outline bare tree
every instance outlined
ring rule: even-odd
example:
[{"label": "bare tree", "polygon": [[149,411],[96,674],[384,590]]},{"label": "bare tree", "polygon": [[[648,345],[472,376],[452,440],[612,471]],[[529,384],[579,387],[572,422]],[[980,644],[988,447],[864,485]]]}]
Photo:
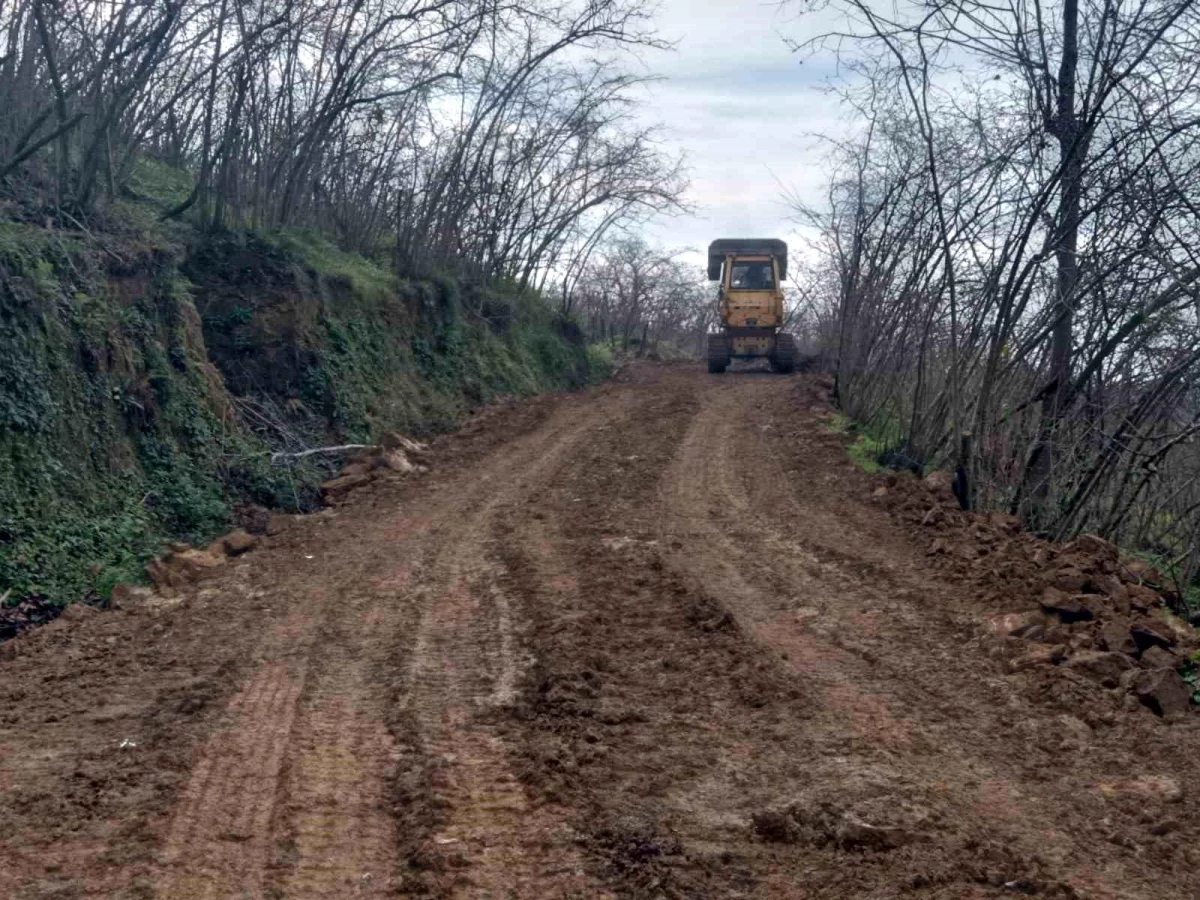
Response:
[{"label": "bare tree", "polygon": [[397,265],[409,272],[451,264],[532,287],[545,283],[575,243],[618,222],[677,205],[683,184],[678,162],[663,155],[651,133],[631,122],[631,91],[638,83],[617,64],[625,49],[659,47],[643,0],[536,0],[515,6],[491,0],[227,0],[39,0],[0,7],[0,95],[14,112],[0,124],[0,189],[36,204],[50,182],[55,213],[77,223],[126,191],[139,160],[151,154],[195,176],[189,195],[161,211],[165,218],[191,217],[205,230],[240,227],[332,226],[344,247],[367,251],[391,241]]},{"label": "bare tree", "polygon": [[[1033,529],[1062,536],[1088,528],[1135,542],[1146,538],[1136,523],[1157,498],[1185,497],[1196,397],[1183,387],[1196,379],[1197,310],[1197,131],[1200,127],[1200,16],[1188,0],[1154,0],[1131,9],[1109,2],[1023,0],[1000,7],[970,0],[882,7],[859,0],[836,0],[828,6],[844,15],[846,28],[796,48],[806,53],[836,52],[853,76],[845,91],[859,113],[860,133],[833,148],[834,175],[825,204],[796,204],[798,217],[818,230],[830,314],[838,321],[838,380],[842,401],[853,415],[924,456],[963,463],[981,504],[1018,510]],[[1195,510],[1185,505],[1172,513],[1169,545],[1181,551],[1195,524]],[[972,459],[962,460],[958,420],[974,438]],[[1168,489],[1167,472],[1183,481]]]}]

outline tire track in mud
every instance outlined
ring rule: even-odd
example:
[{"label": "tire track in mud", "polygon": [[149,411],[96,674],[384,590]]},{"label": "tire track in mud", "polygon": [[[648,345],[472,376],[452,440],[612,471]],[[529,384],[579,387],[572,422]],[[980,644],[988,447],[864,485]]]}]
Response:
[{"label": "tire track in mud", "polygon": [[533,804],[509,764],[510,752],[497,722],[516,696],[518,682],[527,664],[519,614],[503,586],[496,544],[508,536],[507,522],[520,516],[524,500],[555,479],[588,437],[628,414],[620,400],[560,417],[549,438],[529,442],[503,463],[503,475],[480,479],[493,490],[462,504],[462,515],[446,519],[433,543],[420,578],[421,618],[403,680],[406,687],[397,700],[398,716],[416,738],[404,750],[411,771],[401,780],[409,786],[408,802],[435,808],[425,833],[408,842],[407,859],[421,872],[405,882],[407,892],[471,897],[608,896],[607,891],[587,875],[570,833],[557,816]]},{"label": "tire track in mud", "polygon": [[[359,543],[354,556],[342,564],[334,547],[322,554],[312,576],[328,588],[296,595],[296,610],[259,648],[264,662],[231,700],[195,765],[167,835],[156,894],[166,898],[393,896],[406,871],[396,851],[410,840],[398,834],[394,808],[396,770],[420,758],[422,770],[446,787],[438,801],[460,817],[461,836],[438,838],[453,846],[457,866],[471,865],[470,873],[457,872],[452,880],[513,883],[522,848],[497,848],[494,833],[518,834],[530,813],[520,785],[504,768],[504,751],[479,714],[511,700],[519,668],[517,627],[506,597],[494,590],[494,565],[486,557],[486,535],[502,504],[551,476],[573,448],[620,407],[601,403],[593,415],[564,414],[494,455],[471,482],[447,493],[435,511],[419,519],[395,513],[360,534],[338,536]],[[405,658],[398,702],[389,669]]]},{"label": "tire track in mud", "polygon": [[[915,583],[888,561],[887,551],[870,545],[868,536],[833,518],[819,504],[801,503],[798,492],[820,490],[820,485],[801,481],[794,488],[776,453],[738,410],[759,407],[760,398],[783,393],[752,379],[711,390],[674,463],[664,476],[664,541],[678,543],[686,535],[687,552],[672,556],[670,564],[705,583],[755,639],[778,655],[819,699],[811,722],[812,782],[833,797],[856,793],[893,796],[898,805],[951,808],[960,822],[987,822],[992,833],[1003,834],[1015,819],[1042,822],[1036,843],[1014,831],[1009,839],[1032,858],[1053,842],[1065,849],[1071,838],[1056,827],[1053,807],[1025,787],[1008,765],[988,759],[977,744],[986,721],[958,722],[962,712],[943,678],[928,678],[920,659],[945,649],[911,642],[909,597],[930,589],[929,583]],[[860,637],[867,629],[890,631],[891,658],[857,651]],[[832,766],[823,745],[850,752]],[[959,785],[951,796],[945,792],[949,782]],[[959,737],[966,730],[970,749]],[[707,505],[708,517],[695,516]]]},{"label": "tire track in mud", "polygon": [[762,652],[720,621],[720,608],[702,593],[690,592],[663,565],[655,486],[694,419],[700,382],[672,378],[651,401],[589,446],[569,474],[530,504],[505,548],[506,580],[530,612],[539,671],[527,685],[519,716],[514,720],[513,765],[527,775],[530,790],[564,806],[590,854],[592,868],[612,884],[620,897],[744,897],[753,880],[744,867],[745,819],[731,806],[703,793],[711,772],[737,773],[743,751],[762,754],[751,735],[784,709],[764,707],[761,697],[781,691],[775,672],[760,671]]},{"label": "tire track in mud", "polygon": [[[1014,703],[1007,687],[946,639],[953,634],[968,635],[946,601],[955,589],[931,579],[919,554],[875,530],[858,507],[839,517],[839,502],[821,497],[832,476],[818,468],[811,479],[787,474],[783,461],[788,450],[772,432],[784,423],[782,390],[768,382],[749,378],[712,389],[663,481],[664,542],[685,547],[667,558],[671,567],[712,591],[756,640],[780,658],[818,700],[805,738],[811,755],[806,787],[796,795],[808,806],[829,802],[911,830],[930,842],[932,883],[944,882],[964,892],[975,892],[981,872],[993,867],[1048,873],[1033,880],[1070,893],[1066,882],[1108,897],[1105,882],[1087,862],[1093,841],[1065,823],[1063,810],[1078,802],[1083,785],[1058,784],[1014,754],[1012,720],[1038,713]],[[732,803],[738,788],[727,783],[724,794]],[[806,427],[821,427],[812,415]],[[957,858],[957,873],[945,865]]]},{"label": "tire track in mud", "polygon": [[[156,896],[167,898],[186,897],[199,899],[262,896],[265,864],[269,858],[278,781],[289,742],[308,661],[302,654],[298,659],[276,659],[262,664],[229,702],[219,722],[199,756],[173,816],[162,854],[164,867],[157,880]],[[282,632],[303,631],[302,622],[292,619]],[[283,634],[275,634],[273,643],[282,643]]]},{"label": "tire track in mud", "polygon": [[[379,677],[407,611],[397,594],[365,592],[356,580],[396,561],[371,546],[350,573],[337,570],[334,558],[323,555],[318,566],[332,590],[297,590],[296,608],[258,651],[264,662],[225,708],[220,725],[201,750],[166,837],[157,896],[206,898],[286,896],[329,897],[390,895],[396,879],[395,822],[390,809],[390,781],[396,758],[394,742],[386,726],[388,695]],[[412,522],[401,517],[385,523],[384,531],[400,542],[413,530]]]},{"label": "tire track in mud", "polygon": [[857,579],[850,584],[840,572],[796,541],[781,538],[778,522],[769,521],[761,496],[754,503],[746,486],[757,480],[777,495],[773,510],[781,521],[794,525],[795,507],[788,502],[790,481],[745,427],[744,406],[773,386],[755,379],[740,384],[719,384],[705,394],[705,405],[691,425],[660,484],[663,545],[678,549],[667,556],[670,564],[685,577],[719,595],[744,627],[766,644],[787,651],[792,669],[820,685],[827,695],[823,707],[855,720],[868,731],[880,720],[891,723],[893,736],[902,736],[907,728],[889,713],[883,698],[845,670],[846,663],[861,664],[833,645],[804,636],[803,620],[826,616],[838,602],[837,594],[872,589]]},{"label": "tire track in mud", "polygon": [[[397,874],[396,825],[391,809],[391,775],[398,757],[396,742],[387,727],[388,694],[384,677],[390,644],[399,639],[398,596],[365,593],[359,585],[344,584],[338,594],[338,614],[320,630],[320,653],[312,662],[295,725],[280,796],[280,815],[275,827],[275,882],[279,896],[318,898],[393,896]],[[403,585],[403,577],[391,579]]]}]

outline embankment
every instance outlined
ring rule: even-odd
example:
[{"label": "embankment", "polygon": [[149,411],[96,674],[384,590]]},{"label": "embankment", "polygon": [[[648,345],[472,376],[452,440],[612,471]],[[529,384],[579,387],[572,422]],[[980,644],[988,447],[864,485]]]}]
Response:
[{"label": "embankment", "polygon": [[249,505],[304,511],[320,502],[316,486],[338,462],[317,456],[295,464],[272,465],[272,452],[365,441],[391,428],[418,435],[445,429],[500,394],[525,394],[583,384],[590,376],[586,351],[542,299],[502,285],[471,284],[453,276],[406,280],[359,256],[340,252],[315,235],[239,233],[202,241],[190,231],[131,221],[105,232],[51,230],[28,223],[0,223],[0,606],[8,608],[0,628],[9,634],[75,600],[103,602],[114,583],[139,578],[146,559],[168,540],[203,541],[229,527]]}]

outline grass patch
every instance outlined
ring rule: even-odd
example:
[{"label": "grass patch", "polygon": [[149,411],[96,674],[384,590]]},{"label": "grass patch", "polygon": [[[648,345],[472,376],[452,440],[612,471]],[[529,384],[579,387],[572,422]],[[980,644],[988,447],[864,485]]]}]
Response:
[{"label": "grass patch", "polygon": [[147,156],[142,156],[136,162],[128,180],[128,186],[136,195],[157,201],[165,206],[177,206],[189,197],[195,184],[192,173],[184,169],[179,169]]},{"label": "grass patch", "polygon": [[616,368],[616,363],[612,349],[607,342],[596,342],[588,345],[586,350],[590,380],[594,383],[610,378]]},{"label": "grass patch", "polygon": [[[888,460],[893,466],[902,464],[904,468],[914,468],[921,461],[906,459],[908,455],[904,450],[907,441],[898,421],[894,418],[878,416],[868,423],[857,423],[841,412],[835,411],[829,414],[823,427],[829,432],[844,435],[849,441],[846,446],[847,453],[858,467],[873,475],[890,467],[879,461],[889,451],[899,451],[900,463]],[[926,462],[920,474],[922,478],[927,476],[937,468],[932,462]]]},{"label": "grass patch", "polygon": [[854,439],[846,444],[846,452],[854,463],[864,471],[872,475],[882,470],[877,460],[878,456],[884,449],[880,441],[859,430],[853,421],[843,413],[835,411],[827,415],[823,427],[831,433]]},{"label": "grass patch", "polygon": [[879,454],[883,452],[884,446],[865,434],[859,434],[856,440],[847,447],[847,452],[851,459],[862,469],[871,474],[879,472],[882,468],[877,461]]},{"label": "grass patch", "polygon": [[393,273],[359,254],[343,251],[321,234],[310,229],[281,229],[263,235],[264,240],[299,259],[324,276],[345,279],[362,298],[376,299],[395,297],[397,292],[397,278]]}]

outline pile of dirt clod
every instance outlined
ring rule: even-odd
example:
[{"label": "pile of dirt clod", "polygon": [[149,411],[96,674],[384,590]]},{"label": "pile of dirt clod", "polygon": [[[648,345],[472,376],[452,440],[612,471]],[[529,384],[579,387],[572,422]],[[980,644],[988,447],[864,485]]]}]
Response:
[{"label": "pile of dirt clod", "polygon": [[1200,633],[1169,611],[1177,599],[1160,573],[1144,561],[1124,558],[1114,544],[1094,535],[1084,535],[1066,544],[1056,544],[1021,531],[1018,518],[998,512],[968,513],[961,510],[942,472],[921,480],[906,474],[879,475],[873,496],[898,519],[928,537],[927,557],[932,565],[978,587],[977,597],[987,614],[980,623],[980,640],[985,651],[1002,659],[1009,673],[1026,673],[1036,683],[1059,682],[1052,696],[1083,699],[1094,691],[1071,691],[1071,685],[1099,688],[1129,697],[1122,706],[1144,706],[1160,716],[1173,717],[1192,711],[1191,690],[1179,672],[1200,645]]}]

